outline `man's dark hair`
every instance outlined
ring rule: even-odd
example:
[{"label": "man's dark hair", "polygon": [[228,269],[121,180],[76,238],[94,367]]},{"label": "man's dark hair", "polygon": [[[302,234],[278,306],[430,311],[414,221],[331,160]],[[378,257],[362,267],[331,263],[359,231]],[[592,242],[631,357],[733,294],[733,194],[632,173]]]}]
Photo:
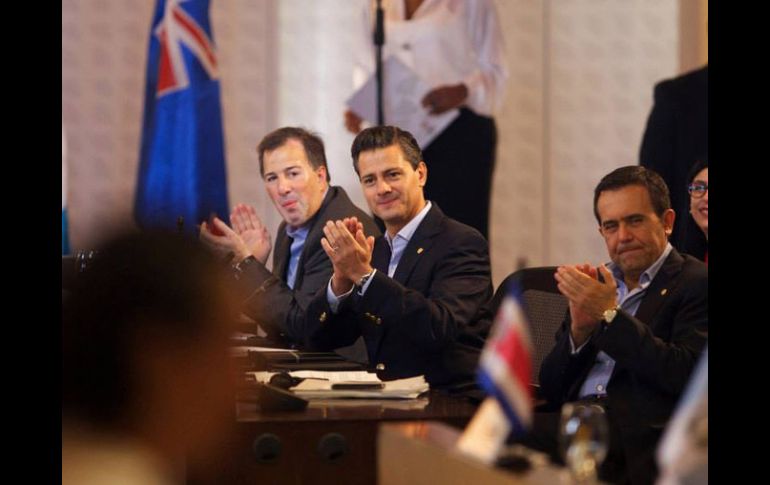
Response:
[{"label": "man's dark hair", "polygon": [[321,167],[326,167],[326,181],[330,182],[330,176],[325,153],[324,144],[321,138],[317,134],[300,127],[282,127],[268,134],[262,139],[257,148],[259,156],[260,173],[264,177],[264,154],[265,152],[274,150],[282,146],[288,141],[292,139],[299,141],[302,144],[312,168],[316,170]]},{"label": "man's dark hair", "polygon": [[224,280],[221,267],[196,241],[177,234],[146,232],[119,236],[99,249],[98,254],[87,270],[78,276],[70,296],[63,304],[62,329],[62,408],[65,414],[93,424],[101,429],[117,429],[131,424],[125,421],[134,409],[138,375],[136,371],[137,354],[149,340],[158,339],[184,348],[206,338],[213,326],[228,321],[227,309],[221,285]]},{"label": "man's dark hair", "polygon": [[601,220],[598,212],[597,205],[600,194],[605,191],[617,190],[627,186],[636,185],[644,187],[647,189],[653,208],[657,216],[662,218],[664,212],[671,208],[669,193],[668,187],[660,175],[654,171],[641,166],[633,165],[635,166],[627,166],[616,169],[603,177],[595,189],[593,203],[594,213],[597,220],[601,225]]},{"label": "man's dark hair", "polygon": [[688,185],[692,183],[695,179],[699,172],[707,168],[708,168],[708,158],[704,158],[699,160],[693,165],[688,173],[687,181]]},{"label": "man's dark hair", "polygon": [[411,133],[394,126],[376,126],[362,130],[356,137],[353,142],[351,149],[351,155],[356,173],[360,175],[358,165],[358,158],[361,152],[389,147],[395,144],[399,145],[405,158],[415,170],[422,159],[422,152],[417,142]]}]

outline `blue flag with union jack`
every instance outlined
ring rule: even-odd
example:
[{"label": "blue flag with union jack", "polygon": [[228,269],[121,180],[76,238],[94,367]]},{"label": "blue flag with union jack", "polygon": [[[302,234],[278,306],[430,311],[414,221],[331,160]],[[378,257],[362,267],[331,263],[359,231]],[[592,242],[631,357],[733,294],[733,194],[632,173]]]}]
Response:
[{"label": "blue flag with union jack", "polygon": [[519,301],[519,292],[516,286],[512,284],[503,300],[496,316],[491,336],[488,340],[481,354],[478,373],[478,381],[481,388],[488,394],[496,398],[512,425],[512,433],[519,434],[531,427],[533,411],[533,400],[531,386],[531,357],[532,347],[527,319]]},{"label": "blue flag with union jack", "polygon": [[217,63],[209,19],[209,0],[158,0],[151,28],[148,57],[144,115],[139,167],[134,210],[135,218],[140,227],[173,229],[178,227],[179,218],[183,217],[184,227],[189,231],[213,212],[221,216],[228,214],[224,148]]}]

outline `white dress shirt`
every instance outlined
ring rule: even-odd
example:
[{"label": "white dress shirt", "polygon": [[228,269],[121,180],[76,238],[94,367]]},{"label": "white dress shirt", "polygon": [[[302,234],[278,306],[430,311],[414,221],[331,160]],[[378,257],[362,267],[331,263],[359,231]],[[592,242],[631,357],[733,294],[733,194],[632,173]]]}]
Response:
[{"label": "white dress shirt", "polygon": [[[501,106],[504,98],[508,72],[503,51],[503,41],[494,5],[492,0],[425,0],[415,12],[412,18],[407,21],[404,0],[382,0],[385,19],[385,44],[383,48],[383,60],[394,54],[432,89],[440,86],[464,83],[468,89],[468,96],[465,105],[477,114],[492,117]],[[353,79],[354,89],[360,88],[375,70],[372,36],[375,16],[374,1],[365,1],[360,24],[362,28],[354,44],[354,68]]]}]

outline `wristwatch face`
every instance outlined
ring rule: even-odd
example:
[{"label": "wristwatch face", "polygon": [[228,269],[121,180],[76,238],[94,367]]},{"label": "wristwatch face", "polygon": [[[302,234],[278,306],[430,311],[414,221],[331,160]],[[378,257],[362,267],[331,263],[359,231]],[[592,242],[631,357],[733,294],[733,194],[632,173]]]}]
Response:
[{"label": "wristwatch face", "polygon": [[241,271],[247,267],[249,265],[257,259],[252,256],[247,256],[249,257],[245,258],[241,261],[235,265],[235,269],[239,271]]},{"label": "wristwatch face", "polygon": [[371,276],[372,273],[370,273],[361,277],[361,278],[357,286],[362,287],[363,287],[368,280]]},{"label": "wristwatch face", "polygon": [[615,317],[617,313],[617,309],[616,308],[612,308],[612,309],[605,310],[603,313],[603,320],[607,323],[611,323],[612,321]]}]

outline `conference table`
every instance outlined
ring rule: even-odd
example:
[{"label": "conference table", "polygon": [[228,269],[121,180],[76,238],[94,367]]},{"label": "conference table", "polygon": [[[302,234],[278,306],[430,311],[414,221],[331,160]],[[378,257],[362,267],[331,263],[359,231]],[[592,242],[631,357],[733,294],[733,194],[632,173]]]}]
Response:
[{"label": "conference table", "polygon": [[[500,474],[507,480],[515,474],[453,459],[452,444],[477,410],[478,403],[464,395],[435,388],[413,399],[311,399],[304,409],[292,411],[267,410],[248,397],[251,393],[240,394],[235,403],[235,426],[230,438],[223,444],[216,463],[207,462],[204,468],[188,457],[187,465],[187,484],[312,484],[359,485],[397,483],[403,480],[403,475],[388,473],[389,468],[402,469],[409,463],[426,471],[429,484],[433,466],[462,470],[472,475],[484,472]],[[277,365],[274,354],[264,354],[249,360],[250,370],[270,370]],[[420,444],[418,438],[402,430],[429,429],[430,433],[421,433],[422,437],[442,438],[431,442],[428,448]],[[554,483],[558,483],[554,470],[546,470],[546,476]],[[538,480],[517,480],[510,483],[549,483]],[[440,465],[434,463],[438,457],[448,458],[450,462]],[[393,456],[405,450],[410,450],[407,456]],[[533,478],[541,476],[542,471],[529,475]],[[395,483],[387,480],[393,476],[399,477]],[[412,473],[412,478],[419,480],[419,473]],[[428,449],[428,456],[420,455]]]},{"label": "conference table", "polygon": [[565,468],[552,464],[546,455],[516,444],[501,451],[501,457],[508,458],[506,467],[489,466],[459,452],[455,446],[463,430],[435,421],[419,421],[403,423],[383,423],[380,427],[378,439],[378,485],[465,485],[469,484],[498,485],[571,485],[575,483]]},{"label": "conference table", "polygon": [[226,458],[218,463],[215,470],[204,479],[199,477],[187,483],[270,484],[377,484],[377,437],[380,424],[421,421],[440,421],[461,430],[476,410],[476,405],[468,399],[437,390],[431,390],[422,398],[404,400],[360,399],[311,400],[306,409],[299,411],[261,411],[255,403],[236,402],[236,429],[223,454]]}]

